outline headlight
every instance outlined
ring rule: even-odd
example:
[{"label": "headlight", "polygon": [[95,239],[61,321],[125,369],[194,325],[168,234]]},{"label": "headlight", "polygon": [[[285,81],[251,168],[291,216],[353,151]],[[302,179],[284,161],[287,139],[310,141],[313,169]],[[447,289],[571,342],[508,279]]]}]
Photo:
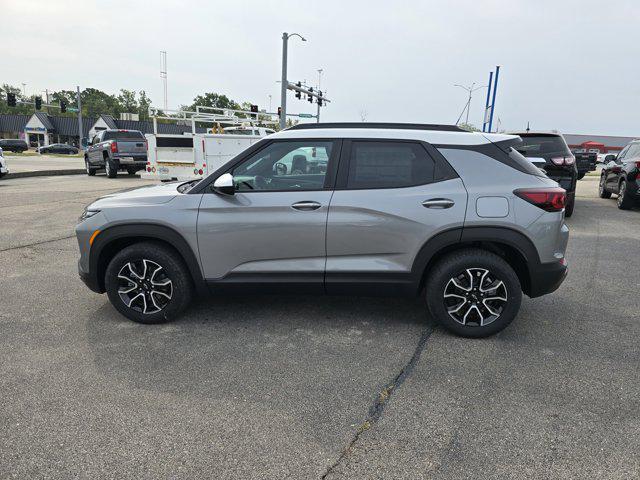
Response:
[{"label": "headlight", "polygon": [[85,208],[85,209],[79,218],[79,222],[81,222],[95,215],[101,211],[97,209],[91,209]]}]

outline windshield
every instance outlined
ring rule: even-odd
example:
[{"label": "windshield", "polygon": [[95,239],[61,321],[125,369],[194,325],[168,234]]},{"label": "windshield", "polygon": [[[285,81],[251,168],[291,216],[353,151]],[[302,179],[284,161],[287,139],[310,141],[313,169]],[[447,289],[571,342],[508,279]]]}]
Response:
[{"label": "windshield", "polygon": [[556,135],[520,135],[522,139],[522,143],[515,148],[526,157],[543,157],[553,155],[568,155],[571,153],[562,136]]}]

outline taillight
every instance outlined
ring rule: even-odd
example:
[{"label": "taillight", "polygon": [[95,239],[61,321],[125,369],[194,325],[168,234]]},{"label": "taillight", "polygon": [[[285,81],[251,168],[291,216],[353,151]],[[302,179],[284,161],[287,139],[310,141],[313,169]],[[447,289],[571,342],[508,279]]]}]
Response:
[{"label": "taillight", "polygon": [[117,142],[113,141],[115,142],[111,142],[110,147],[111,152],[113,153],[117,153],[118,151]]},{"label": "taillight", "polygon": [[566,206],[566,191],[559,187],[549,187],[547,188],[530,188],[516,189],[513,193],[520,198],[548,212],[555,212],[560,211]]},{"label": "taillight", "polygon": [[575,157],[572,155],[568,155],[570,156],[552,157],[551,160],[555,165],[561,166],[564,165],[570,166],[568,165],[573,165],[575,162]]}]

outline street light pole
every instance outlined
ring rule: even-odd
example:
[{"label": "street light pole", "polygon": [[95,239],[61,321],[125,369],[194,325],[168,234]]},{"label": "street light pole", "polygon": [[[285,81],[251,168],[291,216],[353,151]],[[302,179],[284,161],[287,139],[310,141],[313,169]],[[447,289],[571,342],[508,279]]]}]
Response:
[{"label": "street light pole", "polygon": [[283,31],[282,38],[283,43],[282,48],[282,64],[281,87],[281,105],[280,128],[282,129],[286,128],[286,96],[288,83],[287,78],[287,57],[288,39],[293,36],[299,36],[303,42],[307,40],[298,33],[288,34]]},{"label": "street light pole", "polygon": [[77,88],[77,97],[78,119],[78,125],[79,137],[78,148],[82,148],[83,129],[82,112],[82,106],[81,102],[80,89],[78,85]]}]

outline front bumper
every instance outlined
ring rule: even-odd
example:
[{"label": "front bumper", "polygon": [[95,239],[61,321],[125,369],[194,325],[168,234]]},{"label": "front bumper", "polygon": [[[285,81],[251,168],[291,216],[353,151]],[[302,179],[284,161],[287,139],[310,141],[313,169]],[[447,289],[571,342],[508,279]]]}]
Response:
[{"label": "front bumper", "polygon": [[82,280],[89,289],[97,293],[105,293],[100,287],[97,277],[90,275],[90,273],[82,270],[81,262],[79,259],[78,264],[78,271],[80,279]]}]

